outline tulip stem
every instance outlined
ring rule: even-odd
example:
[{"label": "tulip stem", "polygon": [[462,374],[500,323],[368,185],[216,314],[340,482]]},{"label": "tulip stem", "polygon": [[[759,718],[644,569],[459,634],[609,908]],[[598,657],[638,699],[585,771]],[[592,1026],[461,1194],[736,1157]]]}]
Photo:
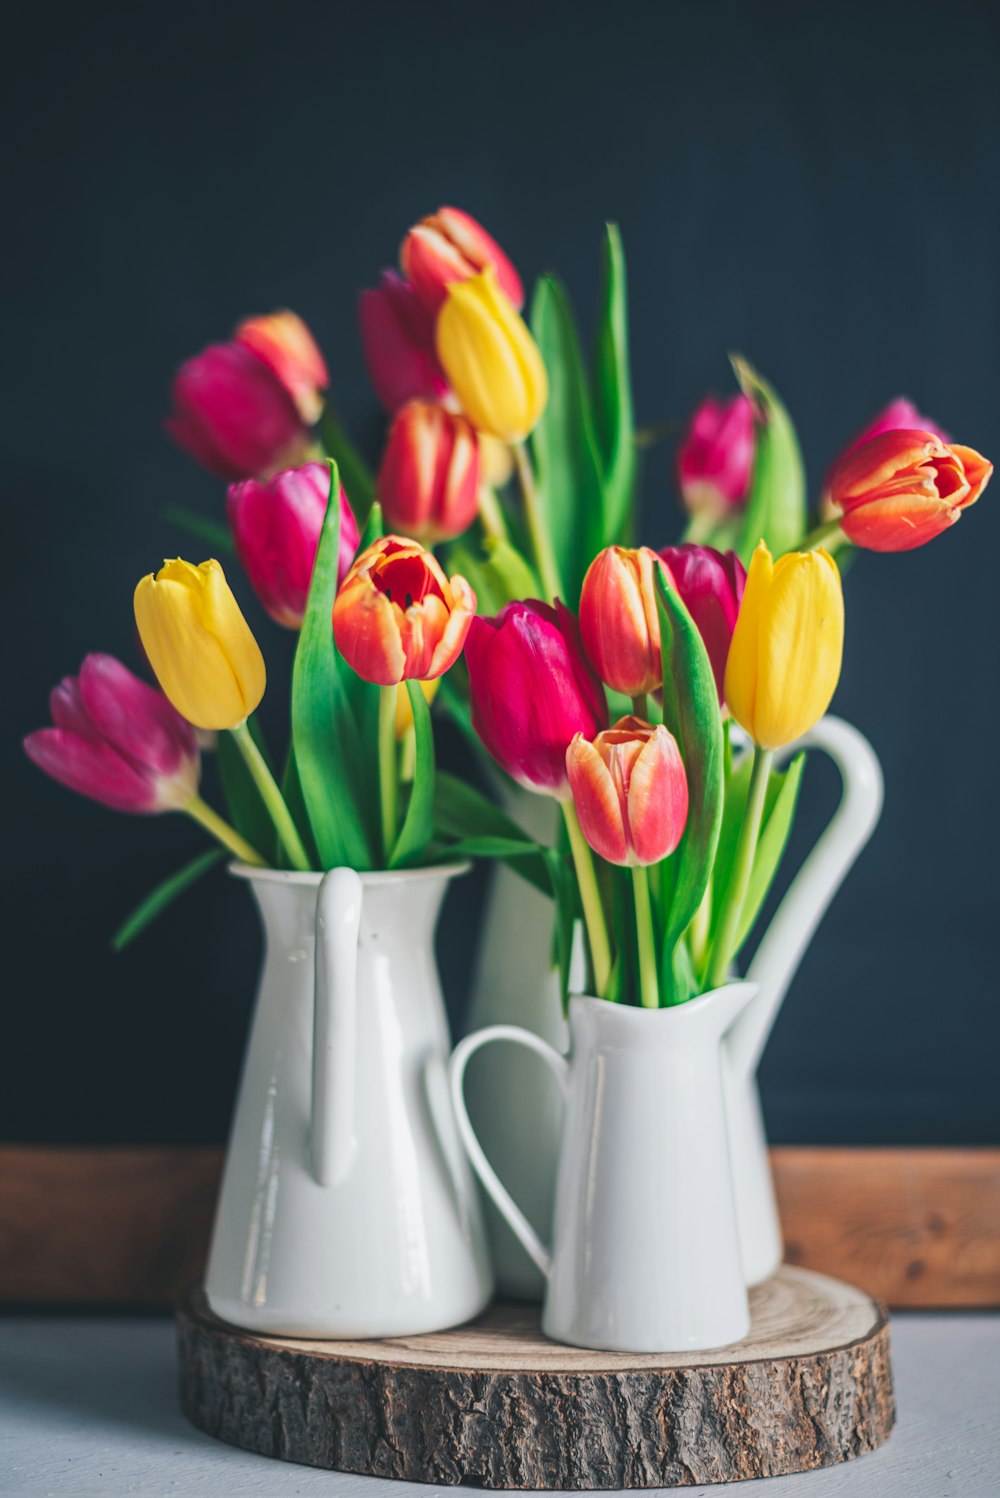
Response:
[{"label": "tulip stem", "polygon": [[200,797],[196,794],[184,805],[183,810],[205,829],[213,837],[243,862],[255,866],[266,867],[266,861],[262,855]]},{"label": "tulip stem", "polygon": [[634,716],[644,721],[649,721],[649,715],[648,696],[643,692],[632,697],[632,711]]},{"label": "tulip stem", "polygon": [[804,552],[813,551],[825,545],[829,551],[836,551],[841,545],[846,543],[846,538],[841,529],[840,519],[836,519],[818,526],[804,538],[799,549]]},{"label": "tulip stem", "polygon": [[648,871],[644,865],[632,868],[632,878],[635,906],[639,964],[640,993],[642,1007],[654,1009],[659,1007],[659,988]]},{"label": "tulip stem", "polygon": [[755,745],[750,782],[728,886],[723,900],[720,918],[707,969],[706,981],[709,990],[716,988],[726,981],[738,934],[750,881],[763,814],[771,766],[774,752]]},{"label": "tulip stem", "polygon": [[512,451],[524,502],[525,515],[540,579],[550,602],[562,597],[562,587],[557,564],[550,537],[541,514],[535,476],[525,443],[519,442],[512,445]]},{"label": "tulip stem", "polygon": [[240,751],[274,825],[281,843],[294,869],[304,872],[311,871],[310,859],[281,792],[245,721],[230,731]]},{"label": "tulip stem", "polygon": [[596,990],[599,997],[604,997],[611,973],[611,952],[604,912],[591,849],[584,836],[572,802],[560,802],[568,833],[584,916]]},{"label": "tulip stem", "polygon": [[382,839],[384,860],[387,868],[396,842],[398,818],[398,788],[395,727],[397,691],[406,690],[405,686],[390,685],[380,687],[378,730],[378,756]]},{"label": "tulip stem", "polygon": [[479,516],[486,536],[497,541],[507,541],[510,537],[501,505],[495,492],[490,485],[484,483],[479,486],[477,498]]}]

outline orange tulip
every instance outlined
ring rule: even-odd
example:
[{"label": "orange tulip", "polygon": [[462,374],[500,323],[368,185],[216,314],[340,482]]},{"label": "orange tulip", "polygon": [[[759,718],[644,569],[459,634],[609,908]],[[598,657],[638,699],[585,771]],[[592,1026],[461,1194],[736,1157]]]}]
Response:
[{"label": "orange tulip", "polygon": [[415,542],[392,534],[374,542],[356,558],[337,595],[333,615],[334,640],[342,656],[361,678],[386,687],[407,680],[429,680],[439,677],[452,666],[462,650],[476,607],[476,596],[467,582],[459,575],[448,579],[433,555]]},{"label": "orange tulip", "polygon": [[566,761],[569,783],[581,828],[590,847],[609,863],[634,867],[658,863],[675,850],[683,834],[687,819],[689,796],[685,769],[677,742],[664,725],[654,726],[634,716],[627,716],[589,742],[578,732],[567,750]]},{"label": "orange tulip", "polygon": [[993,472],[993,465],[972,449],[943,441],[939,436],[920,430],[888,430],[849,452],[837,465],[829,477],[829,499],[841,512],[841,529],[854,546],[877,551],[905,551],[921,546],[956,522],[962,511],[977,500]]},{"label": "orange tulip", "polygon": [[[583,582],[579,613],[582,642],[591,666],[609,687],[632,698],[655,690],[662,685],[661,647],[655,588],[656,570],[664,564],[649,547],[634,549],[611,545],[600,552],[591,564]],[[668,583],[672,583],[669,571],[664,565]]]}]

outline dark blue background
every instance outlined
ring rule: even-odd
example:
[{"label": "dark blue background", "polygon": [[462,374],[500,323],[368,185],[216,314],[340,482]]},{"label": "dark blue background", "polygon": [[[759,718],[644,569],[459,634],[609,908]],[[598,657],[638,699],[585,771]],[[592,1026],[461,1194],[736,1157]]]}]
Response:
[{"label": "dark blue background", "polygon": [[[161,517],[170,502],[221,515],[222,488],[169,445],[160,424],[174,366],[247,313],[290,304],[306,317],[325,346],[340,407],[373,455],[380,427],[355,335],[355,295],[392,258],[407,223],[445,201],[467,207],[497,234],[527,277],[557,267],[590,326],[602,219],[620,221],[629,260],[637,410],[642,424],[678,423],[706,388],[728,389],[725,350],[739,347],[775,382],[798,420],[814,489],[835,450],[891,396],[906,392],[959,439],[1000,456],[998,8],[989,3],[660,5],[268,5],[34,7],[8,42],[4,137],[12,157],[6,267],[4,795],[4,1009],[0,1136],[28,1140],[216,1141],[225,1131],[258,956],[258,929],[244,891],[220,874],[118,960],[106,938],[139,894],[201,845],[184,820],[115,817],[47,783],[21,758],[18,737],[45,720],[47,688],[92,648],[132,657],[131,592],[137,577],[191,542]],[[847,577],[848,651],[836,708],[870,735],[884,762],[888,792],[883,823],[812,946],[763,1064],[767,1110],[775,1139],[801,1141],[998,1141],[996,578],[1000,485],[952,533],[912,556],[861,559]],[[461,1004],[481,875],[449,907],[442,944],[451,1001]],[[666,443],[650,454],[645,470],[645,539],[659,546],[679,531]],[[834,801],[834,776],[820,765],[810,771],[794,848],[799,856]],[[264,717],[280,726],[285,686],[275,664]],[[248,608],[272,662],[286,642]]]}]

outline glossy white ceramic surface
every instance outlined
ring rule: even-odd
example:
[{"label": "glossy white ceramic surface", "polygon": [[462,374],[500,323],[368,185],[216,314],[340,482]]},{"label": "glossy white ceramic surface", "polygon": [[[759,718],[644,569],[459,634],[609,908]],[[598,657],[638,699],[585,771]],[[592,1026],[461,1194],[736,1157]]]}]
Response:
[{"label": "glossy white ceramic surface", "polygon": [[448,1100],[446,1066],[450,1043],[433,951],[433,932],[447,880],[460,870],[443,868],[361,876],[343,868],[322,876],[238,868],[255,894],[265,930],[266,952],[217,1210],[206,1281],[209,1304],[220,1317],[251,1330],[321,1338],[393,1336],[443,1329],[473,1317],[491,1298],[492,1281],[477,1195]]},{"label": "glossy white ceramic surface", "polygon": [[[680,1006],[649,1011],[578,996],[570,1004],[571,1047],[566,1059],[532,1033],[505,1026],[491,1028],[460,1041],[451,1062],[452,1094],[463,1142],[483,1185],[547,1280],[542,1329],[552,1338],[573,1345],[641,1353],[709,1349],[740,1339],[750,1326],[730,1168],[721,1065],[722,1038],[756,995],[752,984],[734,983]],[[464,1069],[475,1049],[495,1042],[520,1043],[546,1058],[566,1099],[559,1153],[551,1249],[539,1240],[486,1159],[464,1108]]]}]

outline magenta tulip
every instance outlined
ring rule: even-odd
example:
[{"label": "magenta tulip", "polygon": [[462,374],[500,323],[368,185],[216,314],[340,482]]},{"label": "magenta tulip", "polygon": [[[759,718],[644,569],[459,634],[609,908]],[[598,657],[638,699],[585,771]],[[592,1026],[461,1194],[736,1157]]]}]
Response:
[{"label": "magenta tulip", "polygon": [[213,345],[185,363],[175,377],[172,389],[173,410],[164,423],[169,434],[186,451],[211,472],[230,480],[252,477],[265,478],[280,469],[305,461],[310,447],[309,435],[290,392],[270,367],[241,343]]},{"label": "magenta tulip", "polygon": [[433,314],[428,311],[411,285],[393,270],[384,270],[378,288],[361,292],[358,311],[363,352],[372,384],[383,407],[391,414],[412,399],[438,401],[448,394],[448,386],[435,352]]},{"label": "magenta tulip", "polygon": [[[227,512],[239,559],[264,609],[275,622],[291,629],[301,628],[330,490],[330,470],[325,464],[313,463],[281,472],[265,483],[250,479],[230,486],[227,497]],[[357,549],[360,534],[345,491],[340,487],[340,537],[338,584],[345,577]]]},{"label": "magenta tulip", "polygon": [[672,575],[673,584],[696,624],[707,650],[715,678],[720,704],[723,700],[723,687],[729,650],[746,583],[746,572],[735,552],[721,553],[713,548],[691,544],[663,548],[659,553]]},{"label": "magenta tulip", "polygon": [[495,618],[474,617],[464,649],[469,675],[473,725],[487,750],[515,781],[531,789],[566,799],[569,795],[565,753],[577,733],[590,740],[608,723],[604,691],[585,660],[576,617],[559,602],[553,607],[533,599],[508,603]]},{"label": "magenta tulip", "polygon": [[78,677],[67,677],[50,693],[50,709],[54,726],[31,733],[24,740],[25,751],[35,764],[58,782],[113,809],[136,813],[154,813],[185,808],[196,794],[200,775],[200,753],[193,729],[170,704],[162,692],[142,681],[111,655],[93,653],[85,657]]},{"label": "magenta tulip", "polygon": [[725,402],[708,395],[693,413],[677,450],[677,476],[684,504],[690,514],[701,516],[713,523],[722,520],[729,511],[742,505],[747,495],[754,451],[753,410],[750,400],[741,393]]}]

